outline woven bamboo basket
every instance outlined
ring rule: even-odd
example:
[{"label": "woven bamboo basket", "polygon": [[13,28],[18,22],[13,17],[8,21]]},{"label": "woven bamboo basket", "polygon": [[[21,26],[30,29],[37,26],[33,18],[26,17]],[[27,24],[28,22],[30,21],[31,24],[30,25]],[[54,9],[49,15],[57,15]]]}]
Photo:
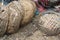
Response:
[{"label": "woven bamboo basket", "polygon": [[30,22],[34,15],[35,9],[36,11],[36,6],[34,2],[30,0],[18,0],[19,4],[20,2],[24,10],[24,12],[22,22],[21,24],[23,25],[28,23],[29,22]]},{"label": "woven bamboo basket", "polygon": [[39,18],[38,23],[39,27],[38,28],[43,32],[48,35],[58,35],[60,32],[60,13],[59,13],[52,11],[48,11],[43,13],[42,13]]},{"label": "woven bamboo basket", "polygon": [[16,1],[14,1],[10,3],[6,6],[4,10],[8,10],[9,17],[8,15],[9,18],[8,23],[7,32],[5,33],[13,33],[17,32],[17,31],[19,28],[21,20],[23,16],[22,17],[23,11],[21,5]]},{"label": "woven bamboo basket", "polygon": [[[0,13],[0,36],[3,36],[6,31],[8,23],[8,16],[7,11],[1,10]],[[4,12],[3,13],[3,11],[4,11]]]}]

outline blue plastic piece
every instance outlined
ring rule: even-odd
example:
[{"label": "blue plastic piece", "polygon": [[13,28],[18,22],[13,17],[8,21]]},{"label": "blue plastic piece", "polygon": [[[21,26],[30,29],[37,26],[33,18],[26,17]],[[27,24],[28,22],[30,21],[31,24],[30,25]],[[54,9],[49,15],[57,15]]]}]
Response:
[{"label": "blue plastic piece", "polygon": [[39,13],[38,8],[35,13],[35,15],[39,15]]},{"label": "blue plastic piece", "polygon": [[3,4],[6,5],[12,1],[14,0],[3,0]]}]

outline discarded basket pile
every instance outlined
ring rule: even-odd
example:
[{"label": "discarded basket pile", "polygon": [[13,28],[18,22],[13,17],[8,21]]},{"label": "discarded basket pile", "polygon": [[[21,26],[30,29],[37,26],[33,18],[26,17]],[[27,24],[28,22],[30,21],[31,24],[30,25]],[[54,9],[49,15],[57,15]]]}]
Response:
[{"label": "discarded basket pile", "polygon": [[31,1],[24,1],[20,0],[22,1],[17,2],[19,1],[14,1],[10,3],[5,7],[4,7],[2,11],[0,11],[0,36],[1,36],[5,33],[11,33],[9,34],[14,33],[19,29],[20,24],[21,25],[24,25],[28,23],[30,20],[31,22],[31,20],[34,15],[34,13],[36,9],[35,3]]},{"label": "discarded basket pile", "polygon": [[[30,0],[17,0],[19,1],[14,1],[10,3],[5,7],[4,6],[3,10],[0,11],[0,36],[2,36],[6,33],[10,33],[11,34],[17,32],[20,27],[20,25],[24,25],[31,21],[32,17],[33,19],[34,13],[36,10],[36,6],[34,2]],[[44,33],[48,35],[56,35],[60,33],[60,14],[56,12],[52,11],[48,11],[43,13],[42,13],[39,15],[38,16],[37,20],[36,18],[37,22],[38,28]]]}]

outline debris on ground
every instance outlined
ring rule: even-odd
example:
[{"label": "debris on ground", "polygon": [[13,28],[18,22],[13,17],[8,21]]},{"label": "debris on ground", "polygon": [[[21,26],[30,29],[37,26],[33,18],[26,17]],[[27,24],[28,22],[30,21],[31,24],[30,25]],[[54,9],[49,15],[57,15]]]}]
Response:
[{"label": "debris on ground", "polygon": [[1,0],[0,3],[0,40],[60,40],[60,5],[59,7],[60,3],[60,0]]}]

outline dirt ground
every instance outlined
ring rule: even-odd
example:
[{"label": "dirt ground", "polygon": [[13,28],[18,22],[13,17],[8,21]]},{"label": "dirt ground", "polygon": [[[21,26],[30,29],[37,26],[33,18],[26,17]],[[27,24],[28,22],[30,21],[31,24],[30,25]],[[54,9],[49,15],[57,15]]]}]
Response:
[{"label": "dirt ground", "polygon": [[[48,36],[41,32],[38,28],[35,23],[37,23],[33,20],[32,22],[25,26],[20,28],[20,29],[17,33],[9,35],[6,35],[2,37],[0,37],[0,40],[60,40],[60,35],[54,36]],[[35,20],[36,20],[36,19],[35,18]]]}]

